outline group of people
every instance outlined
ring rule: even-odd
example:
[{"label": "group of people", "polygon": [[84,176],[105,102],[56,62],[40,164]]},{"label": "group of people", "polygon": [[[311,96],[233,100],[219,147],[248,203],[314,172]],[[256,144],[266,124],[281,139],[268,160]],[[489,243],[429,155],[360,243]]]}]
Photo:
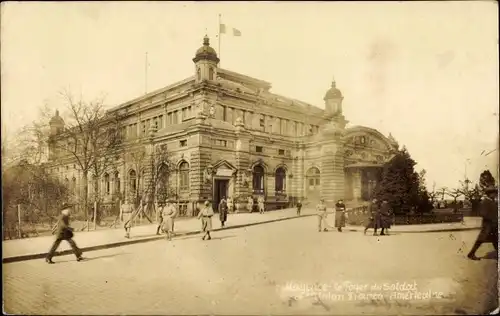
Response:
[{"label": "group of people", "polygon": [[[328,211],[324,199],[321,199],[319,203],[316,208],[318,215],[318,232],[327,232],[329,227],[327,220],[328,214],[335,213],[335,226],[338,232],[342,232],[342,228],[346,226],[346,224],[348,217],[345,204],[344,204],[343,200],[338,200],[335,206],[335,211]],[[301,200],[297,204],[297,215],[300,215],[300,211],[302,207]]]},{"label": "group of people", "polygon": [[[264,214],[265,212],[265,200],[264,196],[260,195],[257,199],[257,205],[258,211],[260,214]],[[253,212],[254,206],[254,200],[252,196],[249,196],[248,199],[247,203],[247,207],[250,212]]]},{"label": "group of people", "polygon": [[368,229],[373,228],[374,230],[374,235],[376,235],[379,227],[381,230],[380,235],[386,235],[386,230],[389,229],[392,223],[392,212],[389,204],[387,200],[383,200],[381,205],[377,199],[373,199],[369,206],[369,214],[370,216],[367,224],[365,227],[364,234],[367,234]]},{"label": "group of people", "polygon": [[[365,235],[368,229],[374,228],[374,235],[376,235],[378,228],[382,229],[380,235],[387,235],[386,230],[390,228],[391,222],[391,210],[387,201],[385,200],[379,205],[378,201],[375,198],[370,205],[369,210],[370,215],[369,220],[364,231]],[[335,211],[328,211],[323,198],[316,207],[318,216],[318,232],[326,232],[330,226],[328,225],[327,220],[328,214],[335,213],[335,227],[338,232],[342,232],[342,228],[346,226],[348,215],[346,206],[342,200],[338,200],[335,206]],[[302,205],[301,201],[296,204],[298,217],[301,211]]]}]

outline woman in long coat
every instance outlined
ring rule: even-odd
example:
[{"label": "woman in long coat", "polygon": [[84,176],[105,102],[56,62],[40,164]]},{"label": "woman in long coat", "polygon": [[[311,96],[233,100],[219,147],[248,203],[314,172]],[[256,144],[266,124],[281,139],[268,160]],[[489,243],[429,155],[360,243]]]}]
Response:
[{"label": "woman in long coat", "polygon": [[167,234],[167,240],[171,240],[174,228],[174,219],[177,214],[175,206],[171,203],[167,202],[165,206],[163,207],[162,212],[162,216],[163,220],[162,225],[163,229]]},{"label": "woman in long coat", "polygon": [[346,227],[346,215],[345,210],[346,212],[346,207],[342,200],[340,200],[336,203],[335,207],[336,209],[335,222],[335,226],[339,232],[342,232],[342,227]]},{"label": "woman in long coat", "polygon": [[225,222],[227,221],[228,209],[227,203],[225,199],[225,197],[223,197],[219,204],[218,208],[219,214],[219,218],[221,222],[221,227],[224,227]]},{"label": "woman in long coat", "polygon": [[203,235],[202,240],[204,240],[208,235],[208,240],[210,240],[211,239],[210,232],[212,229],[212,217],[214,214],[213,210],[209,202],[205,200],[204,206],[198,215],[198,219],[200,219],[201,217],[202,223],[202,230],[205,234]]},{"label": "woman in long coat", "polygon": [[391,211],[390,206],[387,200],[384,200],[380,208],[380,218],[379,222],[381,230],[380,236],[381,235],[386,235],[385,230],[390,228],[391,222]]}]

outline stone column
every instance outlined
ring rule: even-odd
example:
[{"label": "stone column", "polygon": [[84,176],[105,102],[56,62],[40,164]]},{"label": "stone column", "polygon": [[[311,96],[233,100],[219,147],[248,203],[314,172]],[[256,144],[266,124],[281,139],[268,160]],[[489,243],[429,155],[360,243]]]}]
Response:
[{"label": "stone column", "polygon": [[325,200],[326,206],[333,207],[338,196],[335,196],[335,158],[336,146],[333,144],[329,144],[327,145],[323,145],[321,151],[321,172],[320,176],[321,188],[321,197]]},{"label": "stone column", "polygon": [[360,201],[361,199],[361,185],[362,187],[361,178],[361,172],[359,169],[355,169],[352,174],[352,178],[353,196],[353,200],[356,201]]},{"label": "stone column", "polygon": [[245,129],[242,118],[238,117],[235,124],[236,128],[236,137],[237,135],[235,150],[235,158],[237,171],[235,187],[235,197],[234,201],[236,206],[236,211],[245,211],[246,209],[247,198],[251,195],[252,185],[252,175],[249,169],[250,160],[249,154],[250,140],[251,136],[249,132]]}]

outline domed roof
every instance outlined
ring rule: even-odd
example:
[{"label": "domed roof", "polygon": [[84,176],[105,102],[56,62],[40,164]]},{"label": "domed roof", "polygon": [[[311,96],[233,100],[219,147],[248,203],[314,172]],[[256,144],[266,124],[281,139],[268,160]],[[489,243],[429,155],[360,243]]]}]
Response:
[{"label": "domed roof", "polygon": [[50,125],[63,125],[65,124],[63,119],[59,116],[59,112],[60,111],[56,110],[55,116],[52,117],[49,122]]},{"label": "domed roof", "polygon": [[336,83],[334,79],[331,86],[331,87],[326,93],[324,99],[325,100],[340,98],[342,98],[342,94],[341,91],[337,88],[336,87]]},{"label": "domed roof", "polygon": [[219,62],[219,58],[217,56],[215,49],[210,46],[209,39],[207,35],[205,35],[203,42],[203,46],[199,48],[196,52],[195,58],[193,58],[193,61],[196,62],[200,60],[209,60],[217,62]]}]

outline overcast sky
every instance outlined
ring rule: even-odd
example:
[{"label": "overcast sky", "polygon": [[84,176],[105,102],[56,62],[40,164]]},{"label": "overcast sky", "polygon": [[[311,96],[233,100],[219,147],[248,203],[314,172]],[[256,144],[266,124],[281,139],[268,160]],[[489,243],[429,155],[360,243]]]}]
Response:
[{"label": "overcast sky", "polygon": [[[193,55],[207,32],[213,47],[220,53],[221,67],[271,82],[273,86],[272,91],[323,107],[323,97],[334,76],[344,95],[344,113],[352,125],[370,126],[387,135],[390,131],[401,144],[405,144],[418,164],[416,168],[428,170],[428,185],[453,187],[464,175],[466,163],[468,176],[475,180],[487,163],[492,167],[497,153],[481,158],[481,152],[495,149],[498,138],[498,59],[497,4],[493,2],[424,2],[398,3],[366,2],[214,3],[119,2],[99,3],[42,2],[2,3],[1,54],[2,78],[2,130],[13,136],[17,129],[36,118],[38,109],[46,100],[57,107],[57,92],[65,87],[89,100],[103,93],[110,107],[145,93],[145,56],[148,51],[148,91],[160,88],[194,74]],[[219,52],[217,37],[219,12],[224,23],[241,31],[242,37],[222,36]]]}]

